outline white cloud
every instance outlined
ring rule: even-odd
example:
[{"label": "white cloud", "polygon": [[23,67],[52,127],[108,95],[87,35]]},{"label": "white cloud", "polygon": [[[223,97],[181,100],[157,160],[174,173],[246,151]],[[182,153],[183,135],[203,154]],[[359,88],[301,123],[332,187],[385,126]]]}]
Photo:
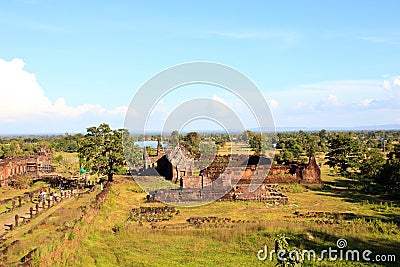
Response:
[{"label": "white cloud", "polygon": [[325,108],[329,107],[329,108],[337,106],[340,104],[337,96],[333,94],[329,94],[328,97],[324,98],[320,103],[319,107],[321,108]]},{"label": "white cloud", "polygon": [[394,78],[393,81],[393,85],[396,87],[400,87],[400,76],[398,76]]},{"label": "white cloud", "polygon": [[399,119],[395,114],[398,114],[400,110],[400,85],[400,77],[394,77],[384,82],[383,80],[349,80],[327,81],[310,84],[299,85],[283,90],[272,91],[268,92],[269,97],[275,99],[279,102],[280,106],[274,113],[275,122],[277,126],[296,126],[300,127],[311,126],[317,127],[321,126],[356,126],[398,123]]},{"label": "white cloud", "polygon": [[23,70],[25,63],[20,59],[13,59],[10,63],[0,58],[0,92],[1,96],[0,101],[0,120],[4,120],[11,121],[25,115],[36,115],[51,109],[51,103],[44,93],[44,92],[37,82],[35,75],[27,72]]},{"label": "white cloud", "polygon": [[391,92],[391,100],[397,103],[397,105],[400,101],[400,75],[392,78],[383,82],[383,88]]},{"label": "white cloud", "polygon": [[358,104],[361,106],[367,106],[371,105],[371,103],[375,100],[368,98],[367,98],[363,100]]},{"label": "white cloud", "polygon": [[[35,75],[24,70],[25,64],[22,59],[16,58],[10,61],[7,61],[0,58],[0,123],[7,123],[22,124],[28,121],[38,121],[43,120],[50,122],[62,119],[83,119],[90,121],[90,118],[96,118],[91,121],[97,121],[101,116],[112,117],[121,117],[127,112],[127,107],[121,106],[114,109],[107,109],[98,104],[85,104],[74,107],[67,105],[65,98],[59,98],[53,104],[39,84]],[[68,129],[68,124],[64,126]]]},{"label": "white cloud", "polygon": [[382,85],[384,89],[390,91],[392,89],[392,85],[390,81],[386,80],[384,80],[383,83],[383,85]]}]

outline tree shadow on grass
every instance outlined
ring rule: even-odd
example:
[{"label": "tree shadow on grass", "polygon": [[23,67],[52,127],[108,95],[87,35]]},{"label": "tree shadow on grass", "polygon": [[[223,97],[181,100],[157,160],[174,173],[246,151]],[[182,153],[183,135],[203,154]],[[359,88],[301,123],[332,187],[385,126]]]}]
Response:
[{"label": "tree shadow on grass", "polygon": [[320,195],[325,195],[342,198],[346,201],[354,203],[366,202],[371,203],[390,202],[396,205],[400,205],[400,200],[391,196],[384,194],[369,194],[362,191],[358,188],[360,184],[358,181],[344,178],[324,182],[323,186],[319,188],[308,187],[308,189],[316,191],[325,192],[324,194],[320,193]]},{"label": "tree shadow on grass", "polygon": [[[328,250],[330,246],[332,250],[338,250],[338,253],[332,253],[333,258],[336,254],[340,260],[340,250],[344,251],[342,259],[346,259],[346,250],[358,250],[360,261],[367,263],[367,261],[362,259],[362,251],[369,250],[373,253],[368,256],[371,260],[374,260],[376,255],[394,255],[396,261],[382,263],[378,264],[374,261],[373,266],[399,266],[400,258],[400,253],[398,249],[400,246],[400,242],[398,241],[389,240],[376,238],[372,238],[368,240],[363,240],[355,237],[337,236],[325,232],[315,231],[309,231],[309,233],[294,234],[289,241],[289,244],[305,250],[315,250],[317,258],[320,258],[323,250]],[[337,240],[345,238],[347,245],[340,249],[337,245]],[[325,253],[323,258],[327,259],[329,255]],[[349,253],[349,259],[351,259],[351,255]]]},{"label": "tree shadow on grass", "polygon": [[[357,216],[360,217],[364,217],[369,220],[374,218],[379,219],[385,222],[392,222],[400,226],[400,200],[391,198],[386,195],[376,194],[377,195],[369,194],[365,193],[358,189],[359,183],[358,181],[344,178],[340,178],[333,181],[328,181],[324,183],[323,187],[317,188],[309,187],[310,190],[319,191],[318,195],[325,196],[337,197],[342,199],[345,201],[353,203],[362,203],[367,205],[371,204],[370,209],[377,212],[378,216],[373,217]],[[376,209],[381,208],[382,210]]]}]

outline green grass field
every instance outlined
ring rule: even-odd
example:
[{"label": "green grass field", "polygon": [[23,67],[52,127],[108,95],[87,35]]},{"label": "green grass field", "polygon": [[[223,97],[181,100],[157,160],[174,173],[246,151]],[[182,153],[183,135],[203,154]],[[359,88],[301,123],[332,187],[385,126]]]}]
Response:
[{"label": "green grass field", "polygon": [[[288,205],[276,205],[271,203],[251,202],[216,202],[208,205],[192,208],[179,208],[180,214],[174,215],[170,221],[151,223],[144,222],[143,225],[127,219],[132,208],[143,206],[164,206],[160,203],[150,204],[144,202],[145,195],[129,177],[119,177],[108,195],[106,203],[97,211],[92,213],[74,228],[73,234],[68,234],[61,243],[62,249],[48,249],[40,254],[39,265],[48,266],[209,266],[274,266],[276,262],[266,261],[262,262],[257,259],[257,252],[266,245],[272,249],[274,245],[274,237],[281,232],[290,237],[289,244],[302,249],[313,249],[320,251],[330,246],[335,248],[337,239],[346,238],[349,248],[363,250],[368,249],[378,254],[393,254],[399,257],[398,250],[400,243],[398,226],[393,223],[400,214],[399,203],[381,204],[384,200],[374,197],[365,196],[361,199],[342,193],[340,185],[347,182],[344,178],[329,175],[325,168],[322,177],[330,184],[323,188],[295,190],[289,185],[286,189],[290,200]],[[349,220],[342,220],[303,218],[296,218],[294,211],[305,212],[310,211],[353,212],[360,218]],[[191,226],[185,220],[191,217],[208,217],[206,216],[229,217],[236,222],[228,224],[210,224],[199,227]],[[381,266],[376,263],[356,262],[323,262],[306,262],[304,266]]]},{"label": "green grass field", "polygon": [[[274,249],[274,238],[279,234],[284,234],[289,237],[289,245],[302,249],[312,249],[319,253],[329,247],[336,248],[336,242],[340,237],[347,240],[347,249],[370,250],[375,254],[395,255],[398,262],[390,263],[343,261],[305,261],[304,266],[399,266],[400,254],[398,250],[400,246],[400,201],[389,201],[379,196],[362,194],[356,190],[355,182],[339,176],[323,165],[322,172],[323,186],[312,186],[306,187],[297,184],[279,185],[280,189],[289,196],[289,203],[285,205],[274,203],[252,202],[216,202],[203,206],[187,208],[177,207],[179,214],[173,214],[171,219],[158,222],[141,222],[129,219],[132,208],[166,206],[161,203],[145,203],[146,195],[130,176],[117,176],[99,210],[95,208],[95,195],[100,192],[99,187],[93,192],[65,201],[41,214],[30,223],[17,228],[8,235],[1,245],[9,248],[6,254],[0,260],[0,264],[9,263],[12,267],[26,254],[36,248],[31,266],[276,266],[276,256],[273,261],[259,261],[256,254],[266,246],[270,249]],[[295,212],[304,214],[308,212],[320,212],[353,213],[356,218],[306,217],[296,216]],[[194,225],[187,223],[189,217],[209,217],[230,218],[229,222],[219,221]],[[12,195],[17,193],[12,190],[6,194]]]}]

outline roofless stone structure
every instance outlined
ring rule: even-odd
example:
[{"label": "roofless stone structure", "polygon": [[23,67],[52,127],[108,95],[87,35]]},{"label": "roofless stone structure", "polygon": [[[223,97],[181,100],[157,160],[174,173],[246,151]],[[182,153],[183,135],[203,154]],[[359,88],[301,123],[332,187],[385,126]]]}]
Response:
[{"label": "roofless stone structure", "polygon": [[[322,183],[320,175],[321,171],[314,157],[310,157],[308,164],[294,163],[284,165],[274,164],[270,158],[255,155],[249,156],[236,154],[224,156],[206,155],[202,155],[201,159],[196,161],[190,157],[190,153],[182,146],[178,144],[166,154],[158,152],[157,156],[153,158],[145,154],[144,157],[149,164],[145,164],[143,169],[139,171],[139,175],[160,175],[176,184],[189,195],[194,199],[198,196],[211,196],[218,193],[218,188],[224,190],[231,188],[230,192],[222,199],[233,200],[282,200],[287,201],[287,197],[277,191],[275,184],[284,183],[317,184]],[[178,196],[174,190],[160,190],[157,194],[153,193],[149,198],[155,198],[163,196],[163,198],[172,200]],[[249,190],[251,182],[261,186],[256,190]],[[203,161],[208,161],[212,164],[205,165]],[[187,202],[191,199],[185,199]]]},{"label": "roofless stone structure", "polygon": [[8,185],[15,179],[19,176],[24,175],[32,177],[38,177],[43,174],[49,173],[53,171],[52,165],[52,154],[49,148],[45,147],[41,147],[39,151],[34,155],[29,155],[18,157],[13,157],[0,160],[0,186],[4,186]]}]

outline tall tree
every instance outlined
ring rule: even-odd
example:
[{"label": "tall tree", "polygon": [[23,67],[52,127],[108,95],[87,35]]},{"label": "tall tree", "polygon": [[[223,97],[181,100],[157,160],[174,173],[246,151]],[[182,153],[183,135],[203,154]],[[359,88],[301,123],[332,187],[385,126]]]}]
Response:
[{"label": "tall tree", "polygon": [[279,155],[280,160],[284,161],[286,163],[292,162],[294,160],[294,156],[293,154],[290,150],[284,149],[282,150],[281,151]]},{"label": "tall tree", "polygon": [[390,152],[388,155],[388,159],[383,167],[381,172],[379,176],[377,177],[376,181],[377,183],[389,186],[390,190],[398,193],[398,191],[400,188],[400,145],[398,144],[394,146],[394,151]]},{"label": "tall tree", "polygon": [[187,133],[183,140],[184,140],[184,145],[192,155],[193,156],[196,158],[200,157],[200,149],[199,147],[201,140],[200,134],[196,132],[191,132]]},{"label": "tall tree", "polygon": [[372,148],[372,149],[367,150],[361,164],[360,169],[360,173],[364,178],[373,179],[378,179],[386,162],[384,155],[380,150],[376,148]]},{"label": "tall tree", "polygon": [[256,154],[260,154],[262,149],[262,137],[261,133],[258,133],[247,130],[246,132],[248,140],[248,142],[251,148],[255,153]]},{"label": "tall tree", "polygon": [[397,192],[397,194],[399,194],[400,186],[400,159],[398,158],[392,158],[394,159],[389,159],[383,167],[381,172],[379,176],[376,178],[376,182],[380,184],[382,184],[388,186],[389,191]]},{"label": "tall tree", "polygon": [[122,134],[123,130],[111,130],[108,124],[103,123],[100,126],[87,128],[87,133],[80,142],[78,151],[81,164],[102,175],[107,175],[108,181],[113,181],[113,175],[120,171],[125,165],[125,161],[122,144]]},{"label": "tall tree", "polygon": [[303,141],[303,146],[306,153],[306,156],[309,157],[314,156],[315,154],[318,150],[319,149],[318,144],[318,139],[320,139],[316,136],[313,136],[309,134],[307,134]]},{"label": "tall tree", "polygon": [[330,152],[325,157],[329,160],[326,162],[328,166],[338,168],[340,173],[344,175],[348,174],[348,169],[356,170],[360,166],[361,156],[361,144],[358,138],[352,133],[338,133],[337,135],[330,139],[328,146],[330,148]]}]

